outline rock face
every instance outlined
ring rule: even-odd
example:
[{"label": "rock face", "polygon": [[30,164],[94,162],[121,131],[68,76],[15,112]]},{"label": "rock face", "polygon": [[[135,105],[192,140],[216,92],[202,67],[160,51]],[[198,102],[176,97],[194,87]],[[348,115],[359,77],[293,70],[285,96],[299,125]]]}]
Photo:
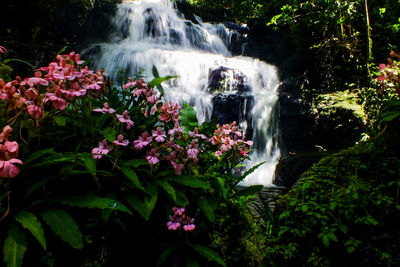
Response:
[{"label": "rock face", "polygon": [[[208,80],[208,91],[213,94],[212,102],[213,104],[213,118],[215,118],[216,122],[220,124],[230,123],[234,121],[239,122],[246,121],[247,125],[251,125],[251,119],[250,113],[254,103],[254,96],[250,95],[251,87],[246,83],[247,78],[243,73],[238,70],[222,66],[209,72]],[[251,136],[253,130],[249,127],[246,132],[246,136]]]},{"label": "rock face", "polygon": [[238,70],[233,69],[222,66],[213,70],[209,73],[208,82],[208,90],[210,93],[219,92],[232,91],[236,91],[239,93],[248,92],[252,90],[246,83],[247,77],[242,73]]}]

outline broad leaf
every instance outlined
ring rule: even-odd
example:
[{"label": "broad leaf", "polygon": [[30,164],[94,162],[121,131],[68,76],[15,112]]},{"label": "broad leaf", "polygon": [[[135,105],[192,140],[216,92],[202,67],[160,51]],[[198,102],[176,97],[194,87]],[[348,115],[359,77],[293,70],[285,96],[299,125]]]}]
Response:
[{"label": "broad leaf", "polygon": [[83,244],[83,240],[82,235],[76,222],[70,215],[63,210],[57,209],[53,209],[51,210],[47,210],[41,213],[41,215],[45,222],[46,222],[56,235],[58,235],[62,240],[66,242],[72,247],[76,249],[82,249],[84,245]]},{"label": "broad leaf", "polygon": [[53,200],[63,204],[66,205],[84,208],[108,209],[112,210],[116,210],[128,213],[128,214],[132,214],[131,212],[126,206],[119,202],[114,199],[102,197],[91,195],[87,195],[83,196],[68,196],[61,198],[55,199]]},{"label": "broad leaf", "polygon": [[166,248],[161,254],[158,259],[156,263],[156,266],[159,266],[164,263],[176,248],[176,246],[170,246]]},{"label": "broad leaf", "polygon": [[139,179],[136,173],[131,168],[126,166],[127,165],[121,165],[121,170],[124,175],[130,180],[135,187],[144,191],[145,191],[145,189],[141,184]]},{"label": "broad leaf", "polygon": [[184,127],[184,131],[187,133],[189,131],[193,131],[194,128],[198,126],[198,122],[195,111],[192,106],[185,102],[182,107],[179,114],[178,121],[179,119],[179,124]]},{"label": "broad leaf", "polygon": [[32,161],[36,161],[34,160],[41,158],[46,155],[49,154],[53,154],[51,155],[57,154],[52,147],[48,149],[40,150],[35,152],[31,154],[25,159],[24,160],[24,167],[25,165],[28,166]]},{"label": "broad leaf", "polygon": [[25,229],[29,230],[32,234],[37,240],[40,243],[44,250],[46,250],[46,242],[42,225],[41,223],[36,216],[32,213],[28,211],[24,210],[21,211],[15,215],[15,220],[21,224]]},{"label": "broad leaf", "polygon": [[106,128],[99,132],[107,139],[107,141],[112,142],[116,140],[116,133],[115,129],[108,127],[110,128]]},{"label": "broad leaf", "polygon": [[203,211],[206,216],[210,222],[215,222],[215,216],[213,208],[211,206],[207,200],[203,197],[202,197],[197,200],[197,203],[201,211]]},{"label": "broad leaf", "polygon": [[146,192],[149,193],[149,196],[145,196],[144,195],[143,200],[140,200],[138,196],[134,194],[126,195],[125,198],[129,205],[133,208],[147,221],[148,221],[157,201],[158,195],[158,191],[156,186],[155,185],[151,185],[147,188]]},{"label": "broad leaf", "polygon": [[262,190],[265,187],[262,185],[251,185],[253,186],[249,186],[241,190],[237,193],[237,196],[249,196],[253,195],[258,192]]},{"label": "broad leaf", "polygon": [[223,259],[215,252],[209,248],[205,246],[198,244],[189,244],[196,252],[205,257],[209,260],[213,261],[223,266],[227,266],[226,265]]},{"label": "broad leaf", "polygon": [[221,192],[222,195],[225,200],[227,199],[228,194],[229,190],[226,186],[226,184],[225,179],[221,178],[222,177],[217,177],[218,182]]},{"label": "broad leaf", "polygon": [[96,162],[92,155],[88,153],[85,153],[81,155],[81,158],[85,166],[90,173],[93,177],[96,177]]},{"label": "broad leaf", "polygon": [[137,167],[143,166],[148,164],[147,160],[143,159],[132,159],[125,161],[121,161],[121,165],[128,167],[139,168]]},{"label": "broad leaf", "polygon": [[181,184],[187,186],[194,188],[197,188],[208,189],[210,186],[206,183],[202,181],[195,177],[191,176],[179,175],[181,176],[175,176],[175,177],[168,180]]},{"label": "broad leaf", "polygon": [[4,261],[7,267],[15,267],[22,266],[22,262],[27,246],[26,234],[19,229],[15,224],[12,224],[8,232],[6,239],[5,238],[3,249]]},{"label": "broad leaf", "polygon": [[53,117],[54,122],[59,126],[65,126],[66,124],[66,118],[61,116],[57,116]]},{"label": "broad leaf", "polygon": [[175,190],[168,182],[164,180],[159,180],[161,181],[157,181],[157,184],[169,194],[174,202],[176,202],[176,194]]}]

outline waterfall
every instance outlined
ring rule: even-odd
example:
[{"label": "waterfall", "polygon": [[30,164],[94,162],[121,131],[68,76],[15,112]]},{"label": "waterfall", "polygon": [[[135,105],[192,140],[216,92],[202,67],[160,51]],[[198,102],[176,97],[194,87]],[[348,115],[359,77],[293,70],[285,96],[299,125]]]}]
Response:
[{"label": "waterfall", "polygon": [[251,160],[245,163],[250,167],[263,161],[267,161],[241,183],[245,185],[257,184],[271,185],[280,153],[277,143],[279,134],[275,111],[278,98],[277,91],[279,84],[276,68],[257,59],[241,56],[233,56],[228,48],[231,47],[231,41],[238,33],[227,28],[222,24],[203,23],[200,18],[196,17],[197,23],[186,20],[174,7],[173,0],[144,0],[142,1],[125,1],[119,5],[116,13],[112,21],[115,31],[111,34],[108,42],[96,45],[101,49],[92,56],[95,67],[103,67],[113,80],[117,78],[116,70],[121,67],[125,70],[127,75],[132,75],[142,68],[144,78],[149,80],[153,78],[151,67],[156,66],[160,76],[175,75],[179,77],[163,83],[166,100],[182,104],[186,101],[193,106],[195,110],[200,123],[211,119],[214,114],[221,123],[229,123],[223,114],[225,108],[233,109],[226,115],[233,116],[243,130],[251,134],[255,150],[250,155]]}]

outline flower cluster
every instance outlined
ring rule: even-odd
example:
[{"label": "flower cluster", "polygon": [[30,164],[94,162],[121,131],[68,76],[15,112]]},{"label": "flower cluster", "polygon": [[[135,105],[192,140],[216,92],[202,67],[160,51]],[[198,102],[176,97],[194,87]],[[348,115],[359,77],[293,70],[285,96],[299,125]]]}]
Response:
[{"label": "flower cluster", "polygon": [[56,110],[64,110],[69,103],[73,104],[77,98],[88,95],[92,96],[101,90],[104,82],[104,74],[102,70],[95,72],[85,67],[80,67],[85,62],[81,60],[79,54],[72,52],[69,55],[57,55],[57,61],[50,63],[48,67],[42,67],[36,70],[34,77],[25,78],[24,80],[17,76],[15,80],[6,83],[0,77],[0,99],[7,101],[8,111],[12,111],[20,115],[26,110],[32,118],[37,121],[43,117],[45,108],[47,103],[51,103],[51,106]]},{"label": "flower cluster", "polygon": [[168,230],[172,231],[176,231],[182,227],[184,231],[190,232],[194,230],[195,229],[194,218],[191,218],[185,214],[185,208],[183,207],[184,208],[173,207],[172,210],[174,214],[175,215],[169,216],[169,220],[166,225],[167,225]]},{"label": "flower cluster", "polygon": [[214,131],[214,135],[211,137],[210,141],[213,145],[218,146],[218,150],[215,152],[215,156],[218,157],[222,156],[223,153],[231,151],[235,156],[239,157],[246,157],[248,153],[248,147],[253,145],[253,141],[245,141],[246,137],[241,135],[243,134],[239,130],[238,132],[238,127],[235,121],[230,124],[217,125],[217,129]]},{"label": "flower cluster", "polygon": [[0,178],[12,178],[16,177],[19,173],[19,167],[13,164],[23,164],[22,160],[17,159],[19,147],[18,143],[15,141],[9,141],[9,136],[13,129],[8,125],[4,127],[0,135]]},{"label": "flower cluster", "polygon": [[398,62],[393,60],[392,61],[392,57],[394,59],[400,60],[400,55],[393,51],[391,51],[390,56],[387,61],[388,61],[388,64],[380,64],[379,67],[379,76],[375,79],[379,81],[383,89],[391,89],[395,91],[396,93],[400,93],[400,66]]},{"label": "flower cluster", "polygon": [[[178,104],[168,103],[163,103],[159,93],[141,79],[135,80],[129,79],[128,83],[123,86],[124,90],[131,90],[132,96],[136,103],[142,109],[144,117],[155,116],[158,122],[151,131],[143,131],[134,141],[125,140],[121,133],[113,145],[127,146],[130,142],[135,149],[143,153],[147,161],[151,165],[157,164],[162,160],[168,160],[177,175],[181,175],[187,163],[197,164],[198,160],[198,156],[201,150],[201,145],[209,141],[205,134],[200,134],[196,127],[193,132],[184,133],[184,127],[181,127],[178,119],[181,108]],[[93,109],[93,111],[111,115],[116,117],[121,124],[126,124],[126,131],[130,131],[125,134],[125,136],[135,136],[131,128],[135,125],[131,118],[129,111],[125,110],[122,115],[114,114],[116,111],[107,104],[109,103],[104,103],[104,107]],[[106,146],[103,140],[98,144],[100,145],[92,150],[93,157],[100,158],[111,150]],[[116,129],[122,128],[117,125]],[[107,150],[103,150],[105,146]]]}]

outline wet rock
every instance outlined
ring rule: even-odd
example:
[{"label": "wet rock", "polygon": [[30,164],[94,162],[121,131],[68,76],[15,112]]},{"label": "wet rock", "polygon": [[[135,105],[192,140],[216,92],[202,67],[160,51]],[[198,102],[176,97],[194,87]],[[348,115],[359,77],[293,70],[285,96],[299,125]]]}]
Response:
[{"label": "wet rock", "polygon": [[238,93],[242,93],[251,91],[250,85],[246,84],[247,78],[243,73],[237,70],[221,66],[218,68],[210,71],[208,79],[208,91],[211,93],[216,92],[237,91]]}]

